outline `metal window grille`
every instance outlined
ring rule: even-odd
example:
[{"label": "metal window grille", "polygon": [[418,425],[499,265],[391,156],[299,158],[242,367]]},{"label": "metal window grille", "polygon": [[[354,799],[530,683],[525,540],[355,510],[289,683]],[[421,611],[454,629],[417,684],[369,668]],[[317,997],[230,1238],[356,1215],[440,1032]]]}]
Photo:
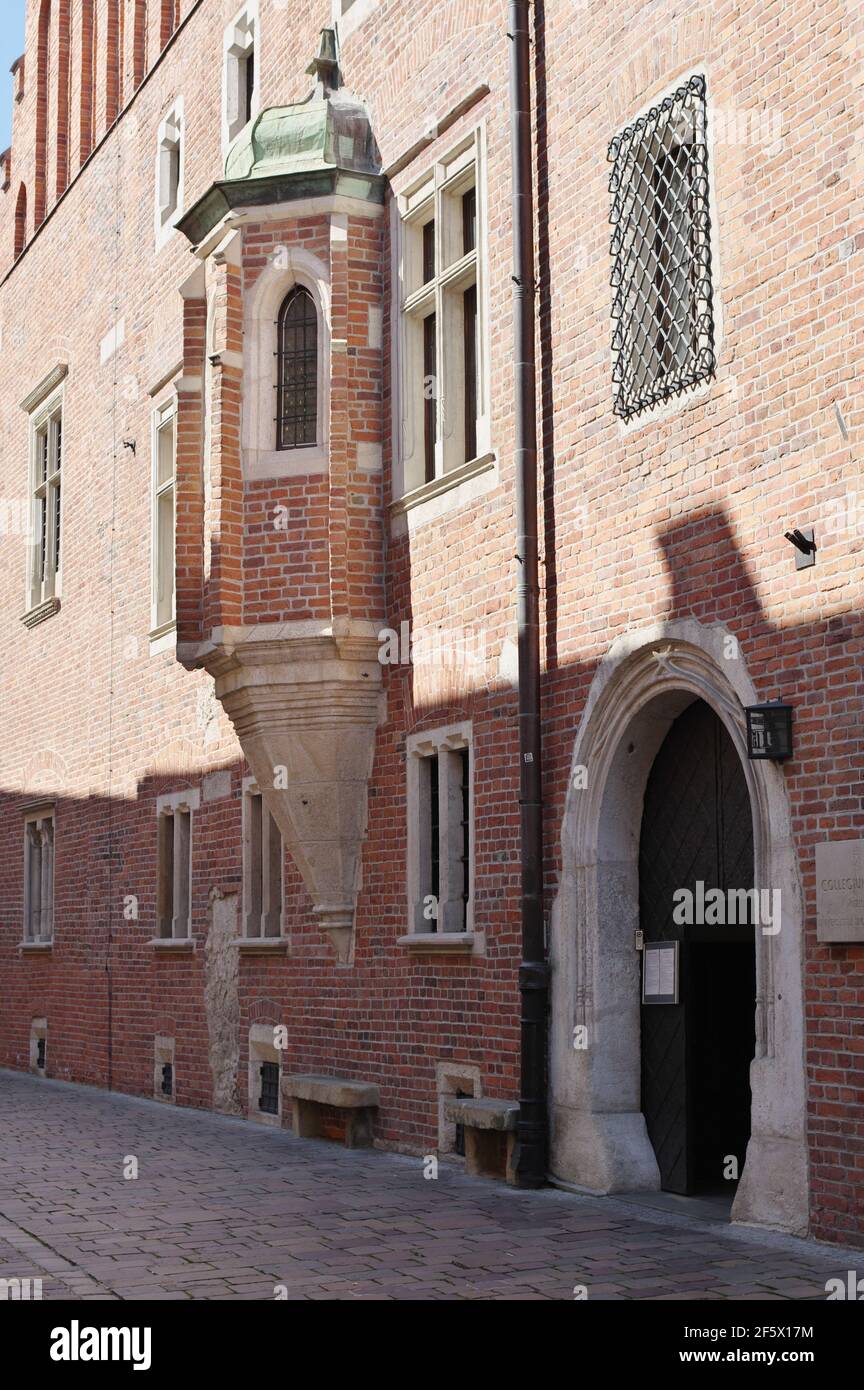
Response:
[{"label": "metal window grille", "polygon": [[614,413],[626,420],[714,375],[715,368],[706,127],[706,85],[704,76],[696,74],[615,137],[609,147],[612,239],[612,338]]},{"label": "metal window grille", "polygon": [[271,1061],[264,1061],[260,1067],[260,1082],[259,1111],[270,1114],[278,1114],[279,1102],[279,1064]]},{"label": "metal window grille", "polygon": [[161,1092],[165,1097],[170,1097],[173,1092],[173,1064],[169,1063],[165,1063],[162,1067]]},{"label": "metal window grille", "polygon": [[287,296],[280,311],[278,322],[277,425],[277,450],[315,445],[317,436],[318,348],[318,327],[315,306],[309,291],[297,285]]}]

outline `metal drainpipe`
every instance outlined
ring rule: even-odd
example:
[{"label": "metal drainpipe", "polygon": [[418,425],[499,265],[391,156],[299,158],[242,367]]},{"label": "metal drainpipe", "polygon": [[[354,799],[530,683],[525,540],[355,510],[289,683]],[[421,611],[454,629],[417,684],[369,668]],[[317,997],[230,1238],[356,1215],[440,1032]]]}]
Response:
[{"label": "metal drainpipe", "polygon": [[534,255],[529,0],[509,0],[513,253],[513,320],[514,324],[517,593],[519,668],[520,816],[522,958],[519,976],[521,1007],[521,1078],[515,1179],[520,1187],[537,1187],[545,1183],[547,1171],[547,1035],[548,983],[543,912],[543,841],[541,760],[536,397],[535,380]]}]

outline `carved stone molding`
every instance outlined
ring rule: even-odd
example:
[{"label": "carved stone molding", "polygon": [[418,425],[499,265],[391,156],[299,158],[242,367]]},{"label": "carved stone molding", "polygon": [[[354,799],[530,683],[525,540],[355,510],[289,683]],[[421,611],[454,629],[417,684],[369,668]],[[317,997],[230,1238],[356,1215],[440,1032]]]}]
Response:
[{"label": "carved stone molding", "polygon": [[[744,707],[758,698],[735,640],[727,630],[687,619],[634,630],[619,637],[599,663],[575,737],[571,782],[562,828],[562,875],[552,914],[551,945],[553,972],[551,1051],[552,1172],[557,1180],[603,1193],[659,1187],[659,1174],[641,1110],[639,967],[632,936],[639,925],[638,851],[644,789],[655,756],[675,718],[695,698],[704,699],[721,719],[741,759],[753,813],[755,887],[781,890],[782,924],[776,936],[757,932],[753,1062],[751,1066],[751,1138],[732,1213],[733,1219],[803,1234],[808,1222],[808,1174],[805,1123],[802,974],[803,896],[783,772],[777,764],[747,760]],[[574,1026],[587,1028],[587,1048],[574,1048]]]}]

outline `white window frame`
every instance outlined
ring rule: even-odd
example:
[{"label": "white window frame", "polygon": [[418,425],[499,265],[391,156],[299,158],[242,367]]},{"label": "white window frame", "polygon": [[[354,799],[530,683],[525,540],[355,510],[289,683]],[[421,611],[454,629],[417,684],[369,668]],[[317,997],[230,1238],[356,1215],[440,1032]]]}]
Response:
[{"label": "white window frame", "polygon": [[[184,211],[185,185],[185,129],[183,96],[179,96],[161,121],[158,131],[155,167],[155,232],[157,250],[166,244]],[[176,172],[172,163],[176,155]]]},{"label": "white window frame", "polygon": [[[410,736],[406,741],[407,785],[407,870],[409,934],[428,936],[456,934],[467,937],[474,932],[475,873],[476,861],[475,810],[476,775],[472,723],[468,721]],[[427,900],[432,893],[427,878],[430,827],[423,783],[425,761],[436,754],[438,762],[439,856],[439,890],[436,919],[429,918]],[[462,841],[460,782],[457,777],[458,761],[449,755],[469,752],[469,851],[468,900],[463,927],[460,860]],[[458,886],[458,896],[452,891]]]},{"label": "white window frame", "polygon": [[43,807],[27,813],[24,819],[24,907],[23,938],[24,944],[46,944],[54,942],[54,903],[56,828],[55,807]]},{"label": "white window frame", "polygon": [[251,107],[251,121],[255,120],[260,110],[260,33],[258,0],[250,0],[226,27],[223,36],[222,144],[223,156],[227,155],[230,145],[249,123],[245,119],[247,63],[250,52],[254,55],[254,83]]},{"label": "white window frame", "polygon": [[[59,599],[62,592],[62,572],[64,549],[63,526],[64,490],[62,486],[62,456],[65,451],[64,424],[64,386],[51,394],[30,417],[29,477],[30,519],[27,583],[25,602],[28,613],[53,599]],[[46,541],[48,553],[43,575],[40,516],[40,504],[44,491],[46,504]],[[48,461],[47,482],[41,479],[40,440],[46,438]],[[60,558],[57,564],[56,545],[58,530],[60,538]],[[60,442],[58,459],[58,424]]]},{"label": "white window frame", "polygon": [[[173,394],[153,411],[151,429],[151,639],[156,639],[176,631],[176,469],[177,447],[177,397]],[[160,605],[160,544],[162,537],[160,522],[160,500],[170,493],[173,499],[172,513],[171,582],[172,593],[169,613],[166,617]],[[161,432],[171,426],[173,438],[173,464],[170,480],[159,482],[159,449]]]},{"label": "white window frame", "polygon": [[[254,778],[245,778],[243,782],[242,816],[243,870],[243,940],[265,943],[284,941],[285,926],[284,844],[282,836]],[[279,904],[276,912],[271,902],[273,862],[272,857],[277,854]],[[260,846],[256,846],[255,835],[256,825],[260,833]],[[278,845],[272,840],[274,829],[278,838]],[[264,872],[268,863],[271,869],[270,873]],[[278,931],[271,930],[275,922],[278,926]]]},{"label": "white window frame", "polygon": [[[157,913],[155,941],[192,941],[192,876],[195,814],[199,810],[200,794],[199,789],[187,789],[159,797],[156,803],[157,825]],[[164,855],[169,835],[172,848],[170,893],[167,877]],[[162,930],[170,918],[171,934]],[[184,835],[187,841],[184,849]]]},{"label": "white window frame", "polygon": [[[394,225],[396,344],[394,390],[398,447],[393,481],[396,499],[425,487],[433,490],[447,480],[473,475],[491,456],[490,373],[488,282],[488,224],[485,121],[470,133],[440,155],[426,172],[397,195]],[[474,282],[477,292],[476,383],[477,401],[475,458],[465,458],[463,334],[460,297]],[[437,433],[434,480],[425,479],[425,417],[423,407],[423,321],[431,311],[436,314]],[[476,191],[476,249],[463,255],[457,246],[461,233],[461,195],[473,185]],[[422,285],[422,228],[434,216],[436,229],[434,276]]]}]

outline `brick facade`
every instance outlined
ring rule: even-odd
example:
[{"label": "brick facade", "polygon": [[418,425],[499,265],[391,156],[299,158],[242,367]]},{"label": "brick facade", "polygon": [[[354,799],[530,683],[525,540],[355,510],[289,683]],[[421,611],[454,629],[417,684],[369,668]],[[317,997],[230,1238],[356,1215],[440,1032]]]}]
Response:
[{"label": "brick facade", "polygon": [[[0,567],[0,629],[5,659],[0,757],[0,1063],[27,1069],[32,1018],[48,1019],[48,1075],[150,1095],[155,1036],[174,1037],[177,1103],[246,1111],[249,1034],[254,1023],[288,1025],[284,1069],[374,1080],[381,1090],[375,1142],[421,1155],[437,1148],[440,1064],[478,1068],[485,1097],[519,1097],[519,768],[513,664],[515,604],[510,165],[506,9],[487,0],[381,0],[341,44],[342,77],[367,107],[389,189],[383,215],[277,214],[244,223],[230,246],[198,259],[179,231],[157,250],[154,240],[156,142],[160,119],[183,96],[185,208],[221,179],[222,32],[239,10],[235,0],[124,4],[28,0],[24,95],[15,107],[9,188],[0,195],[0,492],[8,514]],[[864,838],[860,406],[854,390],[863,329],[860,4],[598,5],[556,0],[537,9],[534,50],[542,531],[544,795],[549,908],[568,869],[561,843],[575,737],[596,672],[616,638],[688,619],[732,634],[759,700],[785,695],[795,707],[795,755],[781,776],[803,894],[805,1049],[811,1233],[850,1244],[864,1231],[864,946],[816,942],[814,844],[827,838]],[[484,659],[470,668],[384,666],[385,716],[377,728],[350,961],[338,962],[292,854],[285,861],[286,954],[250,954],[220,943],[217,904],[242,894],[242,781],[251,771],[205,664],[150,647],[152,410],[177,390],[177,624],[180,646],[205,643],[214,630],[308,622],[482,633]],[[710,385],[624,427],[611,410],[608,145],[613,135],[685,75],[705,73],[714,126],[710,152],[717,368]],[[406,511],[393,505],[395,344],[391,200],[480,123],[484,126],[492,471]],[[315,256],[330,279],[329,470],[303,476],[243,477],[244,319],[260,274],[283,245]],[[407,950],[405,738],[470,719],[474,735],[475,925],[484,953],[444,955]],[[58,611],[33,628],[23,626],[27,546],[20,519],[27,484],[28,420],[19,402],[59,364],[65,364],[62,594]],[[193,817],[192,952],[156,951],[156,797],[189,786],[202,793]],[[256,61],[261,109],[302,101],[329,2],[260,0]],[[55,929],[51,951],[22,951],[23,807],[49,797],[56,803]],[[785,529],[816,526],[817,565],[797,573]]]}]

